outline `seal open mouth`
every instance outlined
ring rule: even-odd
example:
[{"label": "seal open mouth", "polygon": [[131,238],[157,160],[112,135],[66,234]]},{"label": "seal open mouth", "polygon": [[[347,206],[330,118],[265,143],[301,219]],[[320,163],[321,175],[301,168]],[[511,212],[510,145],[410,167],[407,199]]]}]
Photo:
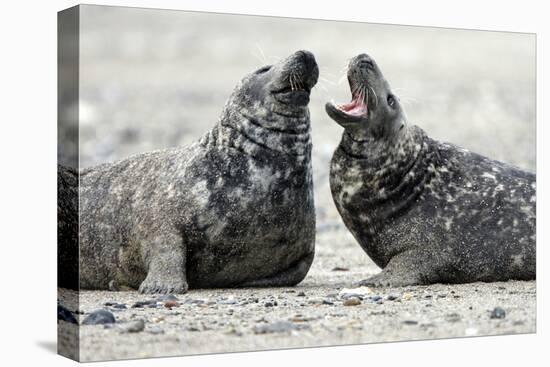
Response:
[{"label": "seal open mouth", "polygon": [[352,95],[352,99],[349,103],[339,104],[335,104],[331,102],[326,103],[325,108],[330,117],[339,123],[356,122],[365,121],[368,117],[368,96],[365,92],[367,89],[366,85],[357,86],[348,78]]}]

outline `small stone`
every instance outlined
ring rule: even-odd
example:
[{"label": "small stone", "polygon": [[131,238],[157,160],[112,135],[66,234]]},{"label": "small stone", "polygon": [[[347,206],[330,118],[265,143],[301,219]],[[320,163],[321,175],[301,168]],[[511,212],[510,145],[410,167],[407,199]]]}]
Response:
[{"label": "small stone", "polygon": [[440,298],[446,298],[447,296],[447,294],[438,294],[437,297]]},{"label": "small stone", "polygon": [[273,307],[274,305],[274,303],[270,301],[266,302],[264,304],[265,307]]},{"label": "small stone", "polygon": [[322,303],[326,305],[334,305],[334,301],[330,298],[326,298],[324,299],[323,299]]},{"label": "small stone", "polygon": [[152,321],[156,323],[159,323],[164,321],[165,319],[165,317],[163,316],[159,316],[152,319]]},{"label": "small stone", "polygon": [[158,297],[156,300],[158,302],[175,301],[179,301],[179,300],[175,295],[171,294],[166,294],[168,295],[163,295]]},{"label": "small stone", "polygon": [[407,320],[403,321],[403,324],[410,325],[417,325],[418,323],[418,321],[414,320]]},{"label": "small stone", "polygon": [[350,298],[357,298],[362,299],[368,295],[372,294],[372,290],[368,287],[363,286],[356,288],[346,288],[342,289],[339,293],[339,297],[344,300]]},{"label": "small stone", "polygon": [[349,271],[349,268],[337,266],[333,268],[332,271]]},{"label": "small stone", "polygon": [[116,303],[118,304],[113,305],[113,308],[118,309],[127,309],[127,308],[126,304]]},{"label": "small stone", "polygon": [[69,310],[63,306],[58,304],[57,313],[57,319],[60,320],[71,323],[76,324],[78,324],[78,322],[70,310]]},{"label": "small stone", "polygon": [[345,305],[343,306],[354,306],[359,305],[361,304],[361,300],[359,298],[353,297],[345,300],[343,304]]},{"label": "small stone", "polygon": [[148,329],[149,334],[150,333],[155,335],[164,334],[164,330],[157,326],[154,326]]},{"label": "small stone", "polygon": [[398,299],[398,297],[394,295],[388,295],[387,298],[387,300],[392,301],[394,301]]},{"label": "small stone", "polygon": [[491,311],[490,318],[493,319],[503,319],[506,317],[506,313],[505,310],[500,307],[496,307]]},{"label": "small stone", "polygon": [[82,323],[84,325],[92,325],[107,324],[111,324],[116,322],[114,315],[109,311],[102,309],[91,312],[87,317],[86,317]]},{"label": "small stone", "polygon": [[297,293],[297,296],[300,297],[305,297],[306,295],[303,291],[299,291],[301,292]]},{"label": "small stone", "polygon": [[445,316],[446,320],[446,321],[454,323],[455,322],[457,322],[461,320],[461,316],[457,313],[452,313]]},{"label": "small stone", "polygon": [[176,301],[171,300],[164,302],[164,307],[169,309],[170,310],[174,307],[178,307],[179,305],[180,304]]},{"label": "small stone", "polygon": [[131,321],[121,325],[121,328],[122,332],[133,333],[139,332],[143,331],[145,327],[145,323],[144,321],[140,319],[140,320]]},{"label": "small stone", "polygon": [[368,298],[373,302],[377,302],[383,299],[382,298],[382,297],[378,295],[375,295]]},{"label": "small stone", "polygon": [[254,326],[254,333],[259,334],[275,333],[288,332],[295,330],[308,329],[310,325],[304,324],[297,325],[291,322],[287,321],[277,321],[270,324],[262,324]]},{"label": "small stone", "polygon": [[145,301],[138,301],[131,306],[133,308],[143,308],[147,306],[155,305],[156,308],[156,300],[147,300]]},{"label": "small stone", "polygon": [[229,305],[236,304],[239,302],[233,297],[228,297],[230,298],[219,300],[218,303],[220,304],[224,304]]},{"label": "small stone", "polygon": [[402,295],[402,299],[405,301],[407,301],[413,298],[413,294],[411,293],[405,293]]}]

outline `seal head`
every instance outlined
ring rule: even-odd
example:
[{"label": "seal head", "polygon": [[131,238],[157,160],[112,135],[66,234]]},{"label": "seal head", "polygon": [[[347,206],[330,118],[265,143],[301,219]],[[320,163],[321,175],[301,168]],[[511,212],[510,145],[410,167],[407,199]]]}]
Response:
[{"label": "seal head", "polygon": [[354,140],[361,141],[381,139],[391,137],[404,127],[406,120],[405,113],[397,97],[393,94],[389,85],[375,61],[366,54],[361,54],[350,60],[348,71],[348,80],[352,96],[351,102],[342,104],[335,104],[328,102],[325,107],[327,113],[332,119],[345,128]]}]

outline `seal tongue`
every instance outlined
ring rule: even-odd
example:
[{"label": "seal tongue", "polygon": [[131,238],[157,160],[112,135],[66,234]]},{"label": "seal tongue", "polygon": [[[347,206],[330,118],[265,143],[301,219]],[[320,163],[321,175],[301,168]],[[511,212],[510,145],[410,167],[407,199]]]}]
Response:
[{"label": "seal tongue", "polygon": [[338,105],[337,108],[342,111],[350,115],[357,116],[359,116],[366,115],[367,111],[367,106],[364,102],[362,98],[361,99],[359,95],[358,96],[354,96],[354,97],[350,103]]}]

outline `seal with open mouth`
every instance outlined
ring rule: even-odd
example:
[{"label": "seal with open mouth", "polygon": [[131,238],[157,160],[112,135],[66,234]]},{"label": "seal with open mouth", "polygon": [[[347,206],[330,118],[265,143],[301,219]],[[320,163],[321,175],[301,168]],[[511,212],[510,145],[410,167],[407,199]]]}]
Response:
[{"label": "seal with open mouth", "polygon": [[240,82],[227,102],[218,123],[197,142],[191,146],[144,153],[113,163],[85,169],[80,172],[80,287],[84,289],[107,289],[115,285],[136,288],[145,293],[183,293],[189,288],[256,286],[290,286],[299,283],[305,276],[313,260],[315,236],[315,217],[312,179],[310,121],[308,107],[310,92],[318,80],[318,67],[313,55],[306,51],[298,51],[275,65],[263,67],[247,76]]},{"label": "seal with open mouth", "polygon": [[361,246],[377,265],[383,269],[380,273],[360,282],[364,286],[400,286],[437,283],[462,283],[478,281],[528,280],[536,277],[535,214],[536,200],[535,175],[507,164],[489,159],[456,146],[431,139],[417,126],[409,125],[403,108],[374,60],[365,53],[352,59],[349,65],[348,76],[352,97],[351,103],[338,105],[326,103],[327,114],[345,129],[341,141],[332,158],[330,173],[330,185],[334,201],[344,222]]}]

